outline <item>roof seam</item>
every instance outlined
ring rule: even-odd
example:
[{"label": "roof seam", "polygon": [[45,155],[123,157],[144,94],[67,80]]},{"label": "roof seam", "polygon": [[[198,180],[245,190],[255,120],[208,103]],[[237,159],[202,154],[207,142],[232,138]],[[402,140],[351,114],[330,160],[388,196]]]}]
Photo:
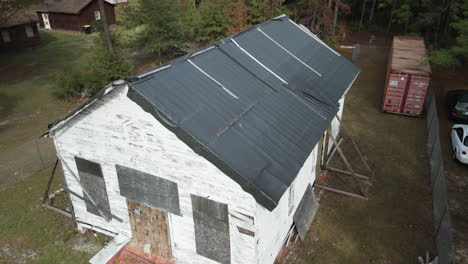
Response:
[{"label": "roof seam", "polygon": [[247,51],[237,43],[234,39],[235,38],[231,38],[231,41],[243,52],[251,58],[261,66],[276,77],[277,78],[285,84],[288,85],[288,81],[287,83],[285,80],[275,73],[270,69],[262,63],[250,53]]},{"label": "roof seam", "polygon": [[228,94],[236,99],[239,99],[239,97],[231,91],[225,87],[225,86],[210,75],[193,62],[192,60],[188,59],[187,61],[199,71],[207,77],[214,82],[223,89],[224,89],[224,91],[228,93]]},{"label": "roof seam", "polygon": [[280,44],[267,34],[259,28],[257,28],[258,31],[274,43],[279,47],[285,51],[291,56],[302,64],[309,69],[315,73],[320,77],[323,75],[321,74],[303,61],[287,49]]}]

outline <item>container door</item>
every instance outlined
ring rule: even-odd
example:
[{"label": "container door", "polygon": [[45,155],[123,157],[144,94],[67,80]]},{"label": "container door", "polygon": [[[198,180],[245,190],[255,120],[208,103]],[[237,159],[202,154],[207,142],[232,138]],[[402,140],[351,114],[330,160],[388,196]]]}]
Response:
[{"label": "container door", "polygon": [[424,105],[426,94],[428,88],[430,77],[413,75],[411,78],[410,82],[406,101],[404,107],[403,113],[411,115],[421,115]]},{"label": "container door", "polygon": [[383,111],[396,112],[400,112],[401,107],[403,102],[403,98],[405,93],[405,90],[409,76],[406,74],[401,74],[391,73],[387,84],[385,96],[383,106]]}]

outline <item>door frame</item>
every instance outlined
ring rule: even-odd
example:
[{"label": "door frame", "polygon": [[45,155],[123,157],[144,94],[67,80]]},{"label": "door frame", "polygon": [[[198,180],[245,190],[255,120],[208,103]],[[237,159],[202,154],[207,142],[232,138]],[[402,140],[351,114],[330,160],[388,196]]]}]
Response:
[{"label": "door frame", "polygon": [[42,17],[44,24],[44,28],[48,30],[51,30],[51,27],[48,13],[42,13]]}]

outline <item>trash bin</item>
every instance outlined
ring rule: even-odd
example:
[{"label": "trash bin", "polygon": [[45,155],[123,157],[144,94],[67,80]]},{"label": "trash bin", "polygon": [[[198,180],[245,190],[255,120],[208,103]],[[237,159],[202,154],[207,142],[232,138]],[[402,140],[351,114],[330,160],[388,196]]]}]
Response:
[{"label": "trash bin", "polygon": [[92,32],[92,30],[91,25],[84,25],[83,27],[85,34],[91,34]]}]

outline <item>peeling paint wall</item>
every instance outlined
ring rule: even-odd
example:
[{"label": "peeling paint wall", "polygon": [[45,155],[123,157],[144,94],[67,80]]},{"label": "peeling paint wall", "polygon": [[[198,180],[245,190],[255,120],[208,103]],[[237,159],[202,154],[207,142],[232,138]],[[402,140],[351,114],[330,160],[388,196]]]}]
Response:
[{"label": "peeling paint wall", "polygon": [[242,190],[240,186],[209,162],[194,152],[155,119],[126,97],[126,88],[118,88],[84,111],[58,131],[54,138],[57,151],[61,158],[67,183],[72,191],[82,194],[74,157],[77,156],[100,164],[106,185],[112,214],[122,218],[123,222],[114,220],[107,222],[101,217],[88,213],[84,202],[77,197],[71,196],[77,220],[95,226],[114,232],[131,236],[126,200],[120,193],[115,165],[117,164],[142,171],[178,183],[181,216],[169,214],[169,226],[174,257],[178,263],[216,263],[196,253],[194,226],[190,193],[228,204],[232,263],[254,263],[256,254],[255,238],[239,232],[237,226],[254,231],[253,221],[244,215],[255,216],[256,203],[252,196]]},{"label": "peeling paint wall", "polygon": [[[190,194],[194,194],[228,205],[229,226],[231,246],[231,263],[273,263],[282,246],[293,221],[293,215],[309,183],[313,184],[315,180],[318,148],[316,146],[305,162],[298,175],[290,187],[284,194],[276,208],[271,212],[257,203],[251,195],[243,191],[241,187],[212,164],[197,154],[157,121],[154,117],[144,111],[126,96],[127,87],[115,89],[92,106],[82,112],[57,132],[54,136],[57,151],[61,158],[67,183],[72,191],[82,194],[75,162],[75,156],[95,162],[101,165],[110,203],[111,213],[124,220],[120,222],[114,219],[107,223],[102,217],[88,213],[84,202],[77,197],[71,196],[77,220],[112,232],[131,236],[128,212],[126,200],[120,193],[116,168],[116,164],[142,171],[177,183],[179,189],[180,215],[168,213],[170,235],[174,258],[180,263],[217,263],[196,253],[195,234]],[[335,119],[332,124],[333,135],[339,131],[339,123]],[[289,211],[289,199],[291,187],[294,207]],[[341,117],[344,103],[344,96],[340,101],[341,108],[339,113]]]},{"label": "peeling paint wall", "polygon": [[[315,180],[315,176],[316,162],[318,150],[316,146],[305,162],[298,175],[289,188],[284,194],[276,208],[271,212],[257,203],[257,207],[255,216],[256,222],[256,239],[258,244],[257,263],[273,263],[281,248],[293,222],[293,216],[306,190],[309,183],[313,184]],[[289,203],[288,199],[289,191],[292,187],[294,190],[294,209],[289,214]]]}]

